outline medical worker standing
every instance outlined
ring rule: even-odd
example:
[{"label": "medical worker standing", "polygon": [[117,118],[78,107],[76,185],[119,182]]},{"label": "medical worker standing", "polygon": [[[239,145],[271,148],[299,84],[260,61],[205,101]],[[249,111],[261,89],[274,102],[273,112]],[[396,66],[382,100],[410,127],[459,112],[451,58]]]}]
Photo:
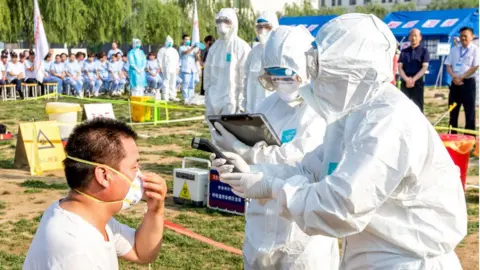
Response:
[{"label": "medical worker standing", "polygon": [[[301,87],[300,92],[306,102],[328,121],[322,146],[307,155],[298,166],[262,164],[251,167],[251,172],[244,173],[221,173],[222,181],[229,183],[236,194],[248,198],[274,198],[284,218],[293,219],[306,234],[342,237],[343,251],[340,269],[437,269],[460,270],[461,266],[454,249],[466,234],[467,218],[465,199],[458,168],[454,164],[434,128],[410,100],[390,83],[396,40],[388,26],[374,15],[350,13],[337,17],[323,26],[318,33],[316,40],[318,48],[309,58],[312,81],[312,86]],[[214,163],[223,172],[227,169],[218,158]],[[237,156],[234,161],[239,166],[248,166]]]},{"label": "medical worker standing", "polygon": [[145,70],[146,64],[146,58],[145,54],[141,49],[141,41],[138,39],[133,39],[133,43],[132,48],[128,53],[129,73],[130,86],[133,96],[143,96],[145,88],[147,85]]},{"label": "medical worker standing", "polygon": [[[322,144],[323,138],[322,134],[326,127],[326,121],[317,115],[315,111],[305,103],[299,95],[299,87],[309,84],[305,54],[312,46],[311,44],[314,39],[305,27],[297,27],[281,26],[270,35],[271,42],[267,43],[263,60],[264,71],[260,80],[267,91],[276,91],[263,101],[258,111],[264,114],[282,141],[282,146],[270,146],[261,141],[251,148],[238,140],[219,124],[214,125],[221,134],[213,133],[214,140],[222,149],[240,154],[249,164],[265,163],[294,165],[302,160],[305,154]],[[275,200],[251,200],[246,211],[246,223],[244,247],[243,251],[245,269],[270,269],[275,270],[286,269],[326,269],[337,270],[339,261],[338,239],[324,236],[308,236],[292,221],[281,217]]]},{"label": "medical worker standing", "polygon": [[182,86],[181,88],[185,103],[194,95],[195,83],[196,73],[198,72],[196,62],[196,56],[199,52],[199,51],[195,44],[191,44],[190,36],[184,34],[183,39],[183,45],[179,48],[180,60],[180,73],[182,81]]},{"label": "medical worker standing", "polygon": [[249,54],[245,64],[246,82],[244,83],[245,87],[245,100],[244,98],[245,105],[243,106],[247,112],[254,112],[258,105],[262,103],[265,98],[269,96],[272,92],[267,91],[259,84],[258,77],[260,75],[261,67],[261,61],[265,45],[272,31],[276,29],[279,25],[277,16],[273,12],[263,11],[256,21],[255,30],[260,43],[256,46],[254,46]]},{"label": "medical worker standing", "polygon": [[217,31],[219,38],[212,46],[209,51],[204,71],[204,86],[206,93],[206,115],[233,114],[244,111],[243,104],[245,69],[245,63],[248,55],[251,50],[250,46],[242,39],[237,35],[238,31],[238,18],[233,8],[222,8],[216,17],[216,21]]},{"label": "medical worker standing", "polygon": [[177,75],[179,71],[179,54],[177,50],[173,48],[173,39],[168,35],[165,42],[167,48],[163,51],[160,56],[159,61],[162,72],[163,84],[162,92],[163,96],[163,100],[167,100],[178,101],[177,94],[176,81]]}]

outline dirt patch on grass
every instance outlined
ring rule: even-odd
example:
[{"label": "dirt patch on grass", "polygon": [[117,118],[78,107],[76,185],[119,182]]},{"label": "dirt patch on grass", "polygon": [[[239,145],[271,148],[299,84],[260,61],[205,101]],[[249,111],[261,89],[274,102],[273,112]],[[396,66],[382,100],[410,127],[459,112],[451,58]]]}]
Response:
[{"label": "dirt patch on grass", "polygon": [[479,270],[479,244],[478,239],[479,241],[479,236],[478,232],[465,237],[465,244],[456,248],[455,252],[459,258],[461,263],[464,270]]},{"label": "dirt patch on grass", "polygon": [[55,201],[65,196],[67,191],[51,190],[38,189],[21,187],[20,184],[26,179],[10,179],[0,178],[0,201],[4,202],[5,208],[1,210],[2,214],[0,217],[0,224],[10,221],[16,221],[22,219],[31,219],[41,214],[51,204]]}]

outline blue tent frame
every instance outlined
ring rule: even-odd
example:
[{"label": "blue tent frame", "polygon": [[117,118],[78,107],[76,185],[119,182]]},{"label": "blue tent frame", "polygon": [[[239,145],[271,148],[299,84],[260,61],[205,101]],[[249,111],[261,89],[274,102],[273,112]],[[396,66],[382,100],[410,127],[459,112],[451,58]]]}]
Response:
[{"label": "blue tent frame", "polygon": [[[461,28],[467,26],[472,28],[477,37],[479,33],[479,23],[478,8],[473,8],[469,9],[440,10],[436,11],[406,11],[389,13],[383,20],[390,28],[398,41],[407,40],[410,29],[416,28],[420,30],[422,34],[423,40],[430,40],[437,39],[442,43],[450,43],[453,47],[453,37],[458,36]],[[437,78],[442,66],[444,58],[442,57],[438,60],[431,60],[429,66],[429,73],[425,77],[425,85],[435,85]],[[442,81],[438,83],[441,85],[448,85],[451,79],[447,72],[442,72]]]},{"label": "blue tent frame", "polygon": [[324,16],[310,16],[288,17],[281,17],[279,20],[279,24],[282,25],[288,25],[293,26],[302,25],[306,27],[315,38],[320,28],[329,21],[334,18],[338,16],[334,15],[326,15]]}]

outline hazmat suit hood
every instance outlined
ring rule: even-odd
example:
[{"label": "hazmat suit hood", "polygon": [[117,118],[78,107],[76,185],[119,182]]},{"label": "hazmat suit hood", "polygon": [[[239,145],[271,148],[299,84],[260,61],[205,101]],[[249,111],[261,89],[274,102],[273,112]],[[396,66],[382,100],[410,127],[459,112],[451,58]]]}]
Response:
[{"label": "hazmat suit hood", "polygon": [[279,24],[278,19],[275,13],[273,12],[267,11],[263,11],[257,19],[256,22],[259,23],[259,21],[265,21],[271,24],[273,29],[271,30],[274,30],[279,27]]},{"label": "hazmat suit hood", "polygon": [[235,10],[231,8],[222,8],[218,13],[215,18],[216,20],[220,18],[228,18],[231,22],[231,28],[229,32],[224,39],[229,40],[233,37],[237,37],[238,35],[238,19]]},{"label": "hazmat suit hood", "polygon": [[307,68],[305,53],[312,48],[312,42],[314,38],[304,26],[298,26],[294,27],[290,26],[279,26],[276,30],[272,31],[271,35],[265,46],[264,53],[262,59],[262,64],[263,68],[277,67],[288,68],[292,70],[302,78],[302,85],[307,83]]},{"label": "hazmat suit hood", "polygon": [[[381,91],[381,85],[391,82],[393,78],[393,61],[396,45],[396,40],[388,26],[374,15],[352,13],[340,16],[325,24],[319,31],[316,38],[318,50],[317,74],[313,74],[313,92],[315,96],[311,101],[316,104],[310,104],[322,115],[326,117],[333,114],[343,114],[362,104],[366,103]],[[309,93],[302,92],[306,101],[310,100]]]},{"label": "hazmat suit hood", "polygon": [[141,46],[141,41],[138,39],[133,39],[132,44],[132,48],[135,49],[138,47],[136,46]]},{"label": "hazmat suit hood", "polygon": [[278,19],[275,13],[267,11],[263,11],[257,19],[256,22],[256,24],[267,22],[268,23],[272,26],[272,30],[269,33],[269,34],[262,38],[257,32],[257,37],[262,45],[264,45],[268,39],[272,31],[273,31],[279,27],[279,24]]},{"label": "hazmat suit hood", "polygon": [[172,37],[168,35],[165,41],[165,47],[168,47],[167,44],[172,43],[172,47],[174,43],[174,42],[172,38],[170,38]]}]

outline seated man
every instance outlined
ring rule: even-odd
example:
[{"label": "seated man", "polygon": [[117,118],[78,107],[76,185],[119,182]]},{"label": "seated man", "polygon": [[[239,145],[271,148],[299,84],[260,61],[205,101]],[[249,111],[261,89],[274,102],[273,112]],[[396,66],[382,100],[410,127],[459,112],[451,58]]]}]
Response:
[{"label": "seated man", "polygon": [[[23,269],[118,269],[118,256],[128,261],[139,263],[149,263],[155,260],[159,254],[162,243],[164,216],[164,202],[167,190],[165,180],[152,173],[139,173],[139,153],[135,140],[137,135],[127,124],[111,119],[97,118],[77,126],[70,136],[65,150],[67,157],[64,161],[66,180],[71,190],[66,197],[55,202],[44,212],[37,231],[26,256]],[[118,222],[112,216],[138,202],[142,197],[146,198],[147,209],[142,222],[136,230]]]}]

